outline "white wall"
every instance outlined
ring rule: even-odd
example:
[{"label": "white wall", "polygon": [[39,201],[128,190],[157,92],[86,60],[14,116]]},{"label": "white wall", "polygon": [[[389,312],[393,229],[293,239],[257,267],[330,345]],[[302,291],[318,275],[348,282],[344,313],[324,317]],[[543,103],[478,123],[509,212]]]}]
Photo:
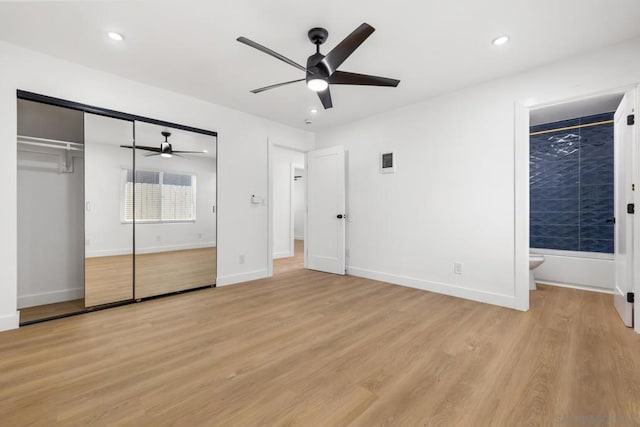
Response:
[{"label": "white wall", "polygon": [[[632,41],[516,75],[439,96],[418,104],[372,117],[317,135],[318,148],[343,144],[348,151],[349,195],[348,245],[350,256],[346,262],[349,273],[509,307],[527,308],[516,299],[514,258],[515,236],[515,145],[515,102],[534,102],[540,98],[577,96],[640,81],[640,38]],[[385,175],[378,172],[378,154],[386,150],[396,151],[398,173]],[[463,263],[462,275],[454,275],[453,262]]]},{"label": "white wall", "polygon": [[298,175],[302,177],[294,182],[293,198],[294,210],[294,238],[298,240],[304,240],[305,234],[305,198],[306,176],[304,169],[296,169],[293,175]]},{"label": "white wall", "polygon": [[17,208],[18,216],[17,231],[20,238],[18,242],[18,308],[33,306],[83,298],[84,294],[84,216],[83,161],[82,156],[74,158],[74,173],[58,173],[58,157],[63,153],[40,149],[40,153],[18,151],[18,167]]},{"label": "white wall", "polygon": [[294,219],[292,207],[293,199],[293,165],[304,166],[304,153],[277,146],[272,147],[273,189],[273,257],[277,258],[290,257],[294,255],[294,248],[292,243],[294,228]]},{"label": "white wall", "polygon": [[[105,73],[5,43],[0,41],[0,141],[5,155],[0,157],[0,178],[7,188],[5,195],[8,206],[0,211],[0,324],[0,330],[17,327],[18,319],[16,307],[17,294],[16,227],[16,90],[20,89],[134,114],[217,131],[219,136],[218,151],[218,286],[266,276],[268,272],[267,205],[251,205],[250,194],[260,195],[266,198],[268,181],[267,142],[269,138],[277,139],[279,144],[307,150],[314,148],[314,134],[295,129],[207,102]],[[244,255],[244,263],[240,263],[240,255]]]}]

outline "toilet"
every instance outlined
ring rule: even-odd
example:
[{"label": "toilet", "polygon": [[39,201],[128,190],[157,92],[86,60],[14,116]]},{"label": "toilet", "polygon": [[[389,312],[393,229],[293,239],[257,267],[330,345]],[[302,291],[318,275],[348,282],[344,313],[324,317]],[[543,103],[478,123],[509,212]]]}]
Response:
[{"label": "toilet", "polygon": [[530,254],[529,259],[529,267],[530,271],[529,276],[529,280],[530,290],[537,290],[536,286],[533,270],[541,265],[545,260],[544,255],[534,254]]}]

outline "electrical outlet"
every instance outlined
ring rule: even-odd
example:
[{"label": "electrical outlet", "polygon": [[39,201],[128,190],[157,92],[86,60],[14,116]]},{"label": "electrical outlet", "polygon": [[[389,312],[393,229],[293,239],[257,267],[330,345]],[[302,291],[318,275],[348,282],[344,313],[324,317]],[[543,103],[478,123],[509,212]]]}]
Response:
[{"label": "electrical outlet", "polygon": [[239,262],[240,264],[244,264],[245,262],[245,255],[243,254],[241,255],[239,255]]},{"label": "electrical outlet", "polygon": [[460,275],[462,274],[462,267],[463,267],[462,263],[458,262],[455,262],[454,265],[454,273]]},{"label": "electrical outlet", "polygon": [[202,233],[198,233],[198,239],[202,239],[203,237]]},{"label": "electrical outlet", "polygon": [[160,235],[156,235],[156,242],[161,242],[161,237]]}]

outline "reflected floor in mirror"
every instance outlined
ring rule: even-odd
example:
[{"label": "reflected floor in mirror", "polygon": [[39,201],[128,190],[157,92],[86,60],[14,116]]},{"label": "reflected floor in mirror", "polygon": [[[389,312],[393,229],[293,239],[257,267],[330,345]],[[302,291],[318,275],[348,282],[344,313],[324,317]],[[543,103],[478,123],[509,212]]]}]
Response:
[{"label": "reflected floor in mirror", "polygon": [[68,314],[84,311],[84,299],[77,299],[75,300],[67,301],[43,305],[24,308],[19,309],[20,313],[20,322],[22,323]]}]

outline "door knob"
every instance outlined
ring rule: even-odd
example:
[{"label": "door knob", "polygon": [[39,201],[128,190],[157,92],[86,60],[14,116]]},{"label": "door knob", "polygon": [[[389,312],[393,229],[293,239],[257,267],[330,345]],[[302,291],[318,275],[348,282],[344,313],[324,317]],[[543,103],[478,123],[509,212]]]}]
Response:
[{"label": "door knob", "polygon": [[343,217],[343,215],[342,214],[338,214],[337,217],[338,219],[342,219]]}]

